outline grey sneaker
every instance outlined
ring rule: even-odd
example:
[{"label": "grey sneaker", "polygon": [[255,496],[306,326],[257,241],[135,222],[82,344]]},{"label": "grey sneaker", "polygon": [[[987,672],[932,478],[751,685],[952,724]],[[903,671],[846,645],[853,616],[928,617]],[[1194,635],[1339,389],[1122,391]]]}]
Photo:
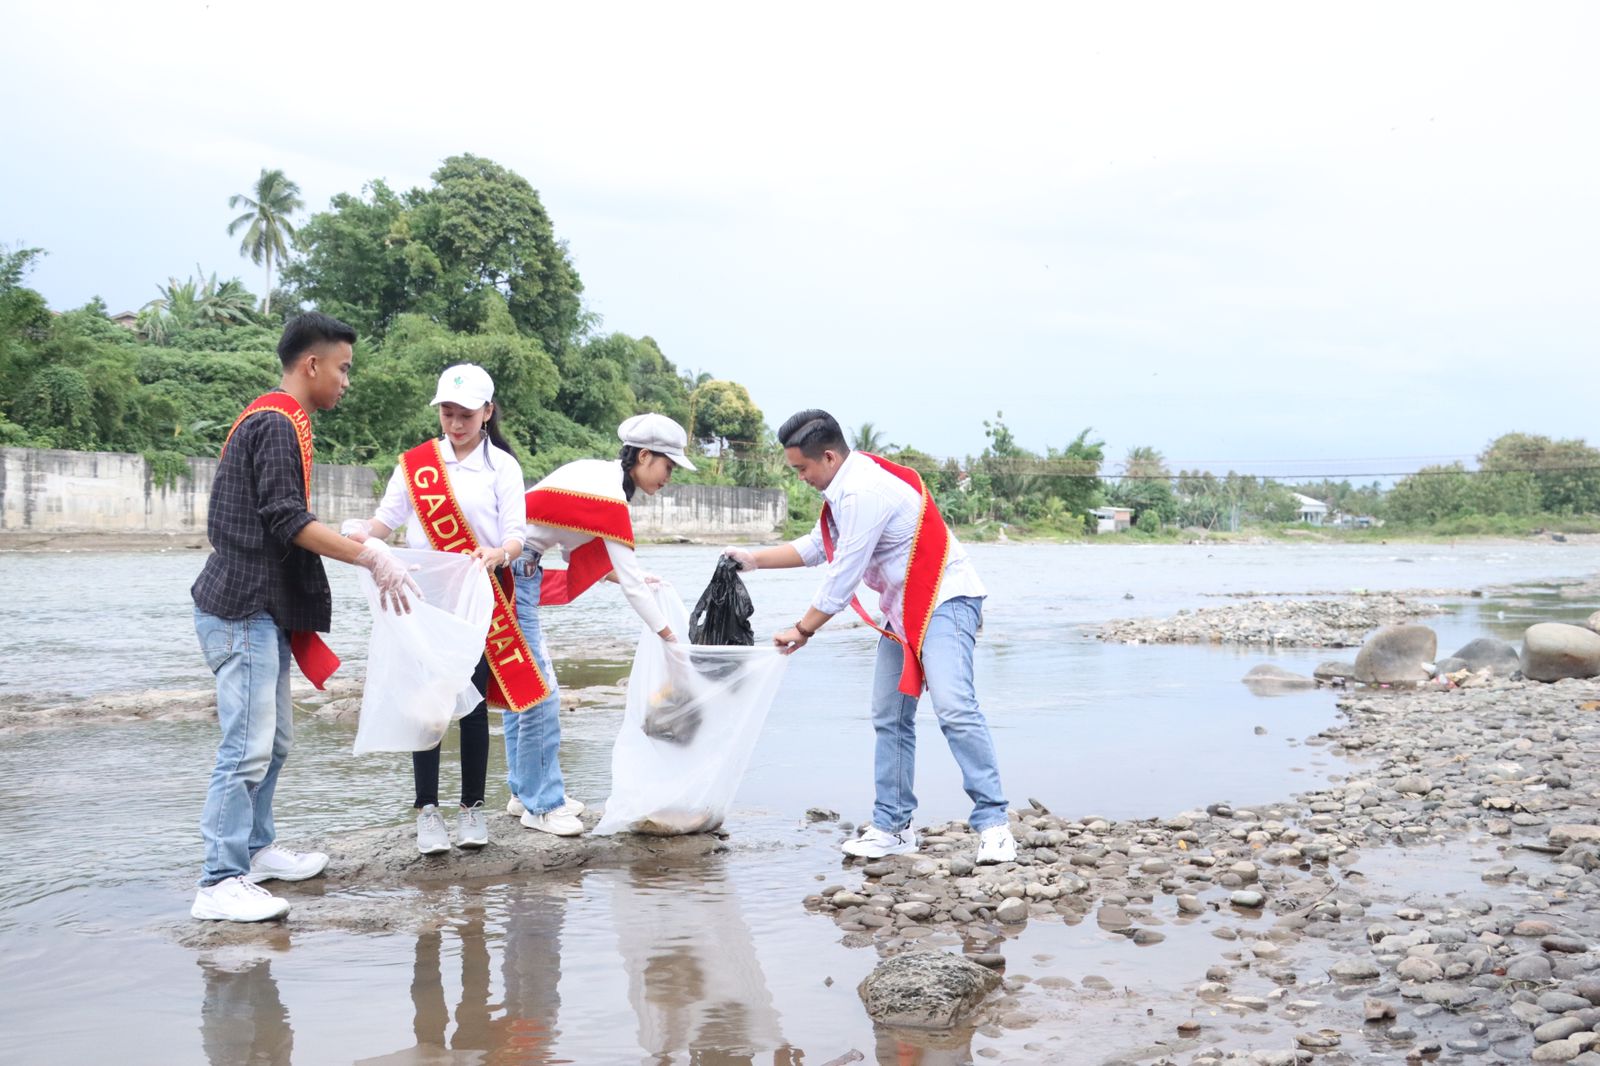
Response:
[{"label": "grey sneaker", "polygon": [[482,802],[471,808],[463,808],[458,812],[457,829],[457,847],[464,849],[478,849],[488,844],[488,833]]},{"label": "grey sneaker", "polygon": [[423,807],[417,817],[417,846],[420,853],[426,855],[449,852],[451,847],[445,822],[436,805],[429,804]]}]

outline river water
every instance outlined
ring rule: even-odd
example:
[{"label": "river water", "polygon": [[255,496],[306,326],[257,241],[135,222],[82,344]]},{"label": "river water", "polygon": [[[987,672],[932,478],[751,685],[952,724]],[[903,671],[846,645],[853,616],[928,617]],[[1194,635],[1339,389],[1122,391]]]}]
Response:
[{"label": "river water", "polygon": [[[210,722],[113,723],[14,733],[0,749],[0,945],[0,1062],[239,1063],[823,1063],[856,1049],[870,1062],[1085,1061],[1130,1043],[1117,1028],[1139,999],[1181,995],[1216,949],[1202,921],[1149,951],[1094,928],[1036,922],[1006,944],[1010,975],[1110,978],[1121,998],[1062,991],[1055,1023],[944,1049],[909,1049],[873,1029],[853,991],[877,955],[842,946],[831,922],[805,914],[799,899],[821,881],[842,879],[833,827],[803,825],[805,808],[824,805],[858,821],[871,809],[871,732],[865,709],[873,646],[866,629],[836,624],[795,657],[729,818],[730,850],[702,860],[408,891],[446,918],[442,933],[295,933],[292,920],[255,950],[180,948],[199,852],[197,822],[217,736]],[[1308,672],[1326,650],[1103,646],[1082,632],[1092,622],[1228,603],[1215,594],[1527,584],[1509,595],[1443,598],[1452,613],[1433,620],[1443,654],[1486,632],[1514,640],[1531,620],[1581,619],[1600,604],[1561,597],[1541,583],[1600,572],[1600,552],[1591,546],[1535,542],[1440,545],[972,546],[990,594],[976,668],[1012,805],[1034,798],[1072,816],[1155,817],[1218,801],[1246,804],[1282,799],[1347,767],[1303,740],[1335,721],[1328,692],[1254,698],[1238,679],[1260,660]],[[9,594],[0,607],[0,702],[208,685],[193,634],[187,589],[202,561],[198,551],[139,554],[16,554],[0,557]],[[304,716],[275,804],[280,838],[293,844],[372,825],[410,833],[408,758],[349,755],[353,729]],[[576,605],[546,613],[559,673],[608,681],[622,677],[638,625],[614,588],[605,585]],[[570,793],[592,803],[604,800],[619,708],[565,715],[563,757]],[[926,708],[919,721],[918,825],[967,815],[954,764]],[[782,628],[803,611],[817,575],[793,571],[750,574],[758,634]],[[334,565],[335,648],[359,672],[366,611],[350,572]],[[644,562],[692,599],[712,572],[714,548],[646,547]],[[504,803],[503,753],[491,761],[490,808]],[[295,891],[361,893],[333,878]],[[447,750],[442,783],[453,786],[457,762]],[[490,832],[522,832],[498,816]]]}]

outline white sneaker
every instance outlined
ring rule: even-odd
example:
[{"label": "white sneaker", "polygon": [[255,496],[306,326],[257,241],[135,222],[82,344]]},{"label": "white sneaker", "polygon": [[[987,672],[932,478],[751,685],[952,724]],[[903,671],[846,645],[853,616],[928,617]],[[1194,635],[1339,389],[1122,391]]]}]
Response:
[{"label": "white sneaker", "polygon": [[429,804],[423,807],[417,817],[417,846],[420,853],[426,855],[449,852],[451,847],[445,822],[436,805]]},{"label": "white sneaker", "polygon": [[900,854],[915,852],[917,848],[912,830],[908,828],[895,833],[887,833],[870,824],[859,837],[841,844],[841,849],[847,855],[871,859]]},{"label": "white sneaker", "polygon": [[457,846],[463,849],[478,849],[488,844],[488,832],[482,804],[480,803],[471,808],[463,808],[458,812],[457,831]]},{"label": "white sneaker", "polygon": [[581,835],[583,831],[583,824],[576,815],[561,813],[561,808],[557,808],[543,814],[535,814],[525,811],[520,817],[521,824],[525,827],[557,836],[568,837]]},{"label": "white sneaker", "polygon": [[[573,798],[564,796],[562,804],[553,810],[559,813],[574,816],[580,815],[586,808],[585,804]],[[526,807],[514,794],[508,802],[506,810],[508,815],[519,817],[526,813]]]},{"label": "white sneaker", "polygon": [[326,854],[319,852],[298,852],[272,844],[259,850],[252,856],[249,873],[244,878],[253,884],[272,879],[289,882],[306,880],[323,872],[329,860]]},{"label": "white sneaker", "polygon": [[1008,825],[1002,824],[983,830],[980,835],[980,841],[975,860],[976,864],[995,864],[1015,861],[1017,856],[1016,842]]},{"label": "white sneaker", "polygon": [[271,894],[239,875],[198,889],[191,911],[192,918],[206,920],[221,920],[239,922],[254,922],[284,917],[290,911],[288,902]]}]

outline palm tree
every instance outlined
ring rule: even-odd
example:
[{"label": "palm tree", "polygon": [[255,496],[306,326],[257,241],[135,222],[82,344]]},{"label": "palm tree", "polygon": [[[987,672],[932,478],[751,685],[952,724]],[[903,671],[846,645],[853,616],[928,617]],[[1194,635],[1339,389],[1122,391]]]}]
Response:
[{"label": "palm tree", "polygon": [[877,430],[874,423],[869,421],[864,423],[851,433],[851,446],[853,450],[858,450],[876,454],[893,446],[887,444],[882,433]]},{"label": "palm tree", "polygon": [[230,209],[246,208],[245,212],[231,222],[227,231],[231,237],[242,227],[247,227],[239,252],[258,266],[265,262],[267,283],[263,311],[270,313],[273,265],[275,256],[280,262],[288,255],[285,238],[294,239],[295,229],[288,216],[304,208],[298,185],[287,179],[282,170],[262,168],[251,197],[243,194],[235,194],[228,199]]},{"label": "palm tree", "polygon": [[197,265],[196,276],[182,282],[170,277],[167,285],[158,287],[159,296],[146,304],[139,313],[138,326],[152,343],[165,345],[175,331],[205,326],[223,327],[248,324],[252,321],[254,298],[237,278],[218,283],[215,273],[208,276]]}]

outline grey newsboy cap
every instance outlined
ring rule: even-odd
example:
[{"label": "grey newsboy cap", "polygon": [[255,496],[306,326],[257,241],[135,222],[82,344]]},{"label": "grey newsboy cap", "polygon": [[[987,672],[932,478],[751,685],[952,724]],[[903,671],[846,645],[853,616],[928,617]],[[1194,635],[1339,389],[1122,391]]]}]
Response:
[{"label": "grey newsboy cap", "polygon": [[697,469],[685,454],[687,439],[686,432],[678,423],[664,415],[656,413],[645,413],[628,418],[619,427],[617,432],[619,439],[625,444],[668,456],[677,465],[691,471]]}]

